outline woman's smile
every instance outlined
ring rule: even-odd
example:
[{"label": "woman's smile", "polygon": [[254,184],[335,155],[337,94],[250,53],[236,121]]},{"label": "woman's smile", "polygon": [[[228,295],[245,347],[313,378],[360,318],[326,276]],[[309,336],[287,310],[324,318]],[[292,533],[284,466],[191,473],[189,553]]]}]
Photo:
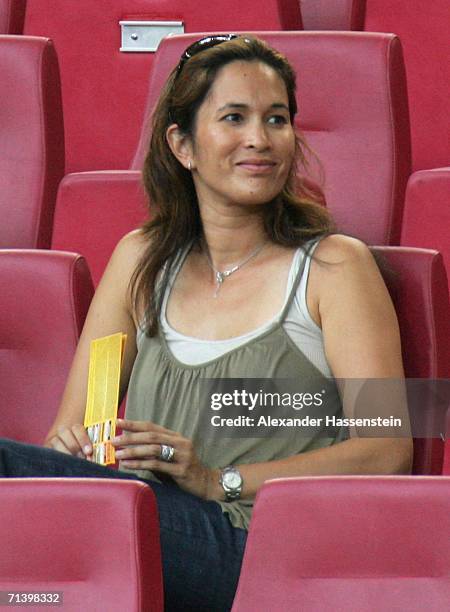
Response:
[{"label": "woman's smile", "polygon": [[247,159],[237,163],[236,166],[243,169],[251,174],[257,175],[261,175],[272,174],[275,168],[276,164],[274,161],[265,159],[251,158],[252,159]]}]

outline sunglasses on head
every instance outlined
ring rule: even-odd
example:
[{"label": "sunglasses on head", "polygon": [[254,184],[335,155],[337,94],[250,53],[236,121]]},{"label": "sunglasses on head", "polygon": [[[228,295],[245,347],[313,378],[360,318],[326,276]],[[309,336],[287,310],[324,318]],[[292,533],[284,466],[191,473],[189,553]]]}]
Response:
[{"label": "sunglasses on head", "polygon": [[177,67],[177,77],[184,65],[189,59],[202,51],[239,37],[237,34],[224,34],[222,35],[213,35],[205,37],[191,44],[183,53]]}]

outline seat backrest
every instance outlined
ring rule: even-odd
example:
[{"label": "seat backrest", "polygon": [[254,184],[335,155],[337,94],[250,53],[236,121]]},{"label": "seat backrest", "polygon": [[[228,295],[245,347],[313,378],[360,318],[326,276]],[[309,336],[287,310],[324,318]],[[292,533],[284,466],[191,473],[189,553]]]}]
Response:
[{"label": "seat backrest", "polygon": [[[325,190],[328,206],[342,230],[355,235],[372,244],[398,244],[406,183],[410,172],[410,149],[406,86],[400,42],[394,35],[351,32],[255,32],[262,38],[289,58],[298,75],[298,125],[322,161],[325,171]],[[169,72],[177,63],[184,49],[202,34],[169,37],[162,42],[157,52],[149,88],[147,117],[151,112]],[[133,164],[134,169],[142,166],[149,139],[146,120]]]},{"label": "seat backrest", "polygon": [[409,179],[406,192],[404,216],[402,225],[401,244],[407,246],[414,246],[435,249],[441,252],[447,272],[447,277],[450,279],[450,167],[415,172]]},{"label": "seat backrest", "polygon": [[52,248],[72,251],[83,254],[87,261],[91,272],[94,284],[97,285],[113,251],[117,243],[125,234],[141,225],[148,216],[145,193],[143,189],[141,173],[136,171],[101,171],[68,174],[61,182],[57,200],[53,233]]},{"label": "seat backrest", "polygon": [[[0,479],[0,536],[5,552],[0,559],[0,590],[7,591],[63,592],[59,603],[66,612],[77,612],[84,610],[107,610],[113,612],[163,612],[163,598],[157,505],[151,488],[143,483],[132,480],[63,478],[21,478],[17,479]],[[35,604],[35,610],[45,604]]]},{"label": "seat backrest", "polygon": [[92,281],[84,259],[77,254],[40,250],[1,250],[0,255],[0,412],[0,436],[38,444],[42,442],[55,417],[77,343],[93,293]]},{"label": "seat backrest", "polygon": [[50,244],[54,210],[58,185],[64,173],[64,136],[58,63],[53,43],[47,38],[1,35],[0,40],[0,211],[2,222],[0,226],[0,248],[49,248]]},{"label": "seat backrest", "polygon": [[256,28],[265,30],[300,29],[301,24],[298,0],[264,0],[255,11],[255,0],[217,0],[213,3],[204,1],[188,2],[184,0],[80,0],[74,2],[62,2],[58,0],[27,0],[24,34],[49,36],[53,40],[60,60],[66,136],[67,172],[108,169],[128,169],[138,140],[145,107],[148,79],[153,64],[153,53],[120,52],[121,38],[120,21],[183,22],[185,31],[191,32],[221,28],[232,31]]},{"label": "seat backrest", "polygon": [[403,45],[408,84],[412,145],[413,171],[449,165],[450,157],[450,142],[448,135],[450,120],[449,90],[450,74],[450,4],[449,0],[434,0],[430,2],[418,0],[367,0],[364,30],[378,32],[393,32],[399,36]]},{"label": "seat backrest", "polygon": [[21,34],[23,30],[24,20],[25,16],[26,2],[28,0],[0,0],[0,34]]},{"label": "seat backrest", "polygon": [[372,251],[380,255],[387,265],[384,277],[394,303],[399,321],[402,338],[403,356],[406,376],[412,378],[450,378],[450,344],[447,340],[450,336],[450,310],[447,286],[448,282],[442,255],[436,251],[409,247],[373,247]]},{"label": "seat backrest", "polygon": [[364,15],[366,0],[300,0],[300,4],[303,26],[305,30],[362,30],[364,23]]},{"label": "seat backrest", "polygon": [[441,474],[445,444],[439,435],[445,433],[445,408],[439,401],[439,388],[436,396],[433,380],[450,378],[450,309],[447,285],[447,279],[442,257],[437,251],[404,247],[374,247],[373,252],[381,256],[385,263],[384,277],[394,303],[400,328],[405,376],[410,379],[426,379],[430,382],[409,382],[409,391],[410,409],[415,428],[413,474]]},{"label": "seat backrest", "polygon": [[440,612],[448,607],[450,596],[450,538],[443,535],[450,533],[450,477],[369,476],[277,479],[266,483],[258,493],[250,526],[238,588],[232,612],[252,612],[256,610],[301,610],[305,612],[332,612],[398,610]]}]

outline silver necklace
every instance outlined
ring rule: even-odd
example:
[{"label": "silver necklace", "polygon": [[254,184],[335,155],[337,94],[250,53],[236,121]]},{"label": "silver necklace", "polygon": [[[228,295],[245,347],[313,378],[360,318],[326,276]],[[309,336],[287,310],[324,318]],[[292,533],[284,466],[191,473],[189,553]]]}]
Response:
[{"label": "silver necklace", "polygon": [[257,256],[268,243],[269,242],[265,242],[253,251],[243,260],[234,266],[230,268],[223,271],[217,270],[214,266],[208,251],[206,251],[206,255],[208,263],[215,275],[216,287],[214,295],[215,299],[218,295],[219,291],[225,279],[235,272],[242,268],[242,267],[252,259]]}]

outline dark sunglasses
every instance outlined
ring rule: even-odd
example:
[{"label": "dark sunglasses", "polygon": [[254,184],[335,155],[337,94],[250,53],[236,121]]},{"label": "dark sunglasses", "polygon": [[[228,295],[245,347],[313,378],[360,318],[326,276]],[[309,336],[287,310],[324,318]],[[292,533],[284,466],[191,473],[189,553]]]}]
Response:
[{"label": "dark sunglasses", "polygon": [[196,55],[200,52],[236,38],[239,36],[235,34],[225,34],[223,35],[214,35],[205,37],[193,43],[185,50],[180,59],[177,69],[177,76],[181,71],[185,63],[192,57]]}]

